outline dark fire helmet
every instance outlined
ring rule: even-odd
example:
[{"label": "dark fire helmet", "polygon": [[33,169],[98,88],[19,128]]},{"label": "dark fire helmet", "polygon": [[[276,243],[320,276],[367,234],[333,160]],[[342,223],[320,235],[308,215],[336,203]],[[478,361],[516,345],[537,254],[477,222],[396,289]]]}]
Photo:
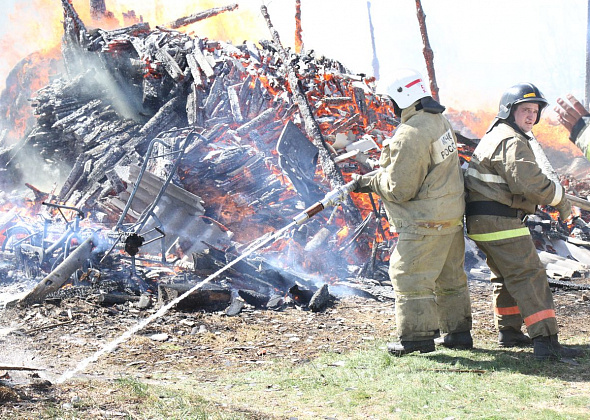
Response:
[{"label": "dark fire helmet", "polygon": [[507,120],[517,104],[525,102],[534,102],[539,104],[539,112],[535,124],[539,122],[543,110],[548,104],[548,102],[538,88],[531,83],[520,83],[511,87],[505,91],[500,101],[499,107],[499,111],[497,115],[497,119]]}]

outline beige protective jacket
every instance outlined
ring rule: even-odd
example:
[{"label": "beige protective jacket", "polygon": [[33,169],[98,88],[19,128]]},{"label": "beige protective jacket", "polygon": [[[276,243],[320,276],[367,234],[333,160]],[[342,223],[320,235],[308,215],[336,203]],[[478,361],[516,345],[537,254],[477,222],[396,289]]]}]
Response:
[{"label": "beige protective jacket", "polygon": [[590,130],[587,129],[590,124],[590,116],[583,116],[575,125],[570,136],[570,140],[572,140],[580,149],[588,160],[590,160]]},{"label": "beige protective jacket", "polygon": [[442,114],[429,113],[423,110],[416,110],[415,104],[402,111],[401,122],[393,137],[386,140],[380,158],[381,170],[370,180],[369,188],[382,198],[392,231],[428,235],[437,235],[453,233],[461,230],[465,205],[464,196],[464,183],[457,150],[457,141],[451,125]]},{"label": "beige protective jacket", "polygon": [[465,185],[468,191],[467,202],[480,201],[495,201],[530,214],[534,213],[537,205],[548,205],[557,206],[564,196],[564,189],[560,184],[552,181],[543,173],[538,165],[527,136],[504,122],[500,122],[481,139],[473,154],[468,168],[465,173]]}]

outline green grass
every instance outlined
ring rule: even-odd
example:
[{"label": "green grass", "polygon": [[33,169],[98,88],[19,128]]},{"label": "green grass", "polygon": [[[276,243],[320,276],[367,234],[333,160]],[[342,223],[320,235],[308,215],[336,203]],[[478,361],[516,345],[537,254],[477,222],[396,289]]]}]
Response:
[{"label": "green grass", "polygon": [[[252,368],[213,374],[199,371],[199,380],[182,373],[166,372],[166,376],[145,381],[129,377],[118,378],[114,384],[121,411],[130,413],[129,418],[158,419],[248,420],[255,419],[463,419],[590,419],[590,360],[586,357],[574,363],[539,362],[533,359],[530,350],[515,351],[493,347],[466,351],[438,350],[432,353],[408,355],[400,358],[390,357],[385,350],[385,343],[373,343],[369,346],[346,354],[325,354],[316,359],[304,361],[276,360],[271,363],[246,365]],[[60,412],[62,418],[82,418],[102,403],[82,400],[73,412]],[[117,407],[117,400],[109,405]]]},{"label": "green grass", "polygon": [[292,365],[280,362],[263,369],[259,368],[247,374],[225,378],[217,382],[232,383],[230,391],[217,390],[214,394],[237,405],[266,407],[271,412],[300,419],[326,417],[342,418],[411,419],[418,417],[427,419],[456,418],[501,419],[585,419],[590,417],[590,379],[588,359],[583,359],[577,364],[539,362],[532,359],[530,352],[515,352],[497,349],[465,351],[440,350],[429,354],[418,354],[396,358],[387,355],[383,348],[375,347],[343,355],[330,354],[301,365]]}]

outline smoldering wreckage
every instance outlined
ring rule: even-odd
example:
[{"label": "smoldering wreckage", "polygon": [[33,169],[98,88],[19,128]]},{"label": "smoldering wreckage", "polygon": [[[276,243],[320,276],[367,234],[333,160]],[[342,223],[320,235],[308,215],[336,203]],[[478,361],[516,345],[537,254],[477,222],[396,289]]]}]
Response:
[{"label": "smoldering wreckage", "polygon": [[[0,149],[2,196],[0,282],[9,290],[21,292],[19,298],[2,304],[26,312],[31,306],[79,298],[117,311],[124,305],[146,310],[172,303],[174,310],[219,311],[236,316],[245,307],[275,311],[294,305],[304,310],[321,311],[349,293],[377,300],[394,299],[387,273],[388,257],[396,242],[376,196],[347,193],[346,184],[352,172],[367,173],[376,167],[382,141],[393,133],[398,122],[389,104],[374,94],[374,79],[352,73],[336,60],[315,56],[313,51],[295,52],[283,46],[266,10],[262,9],[273,39],[236,45],[190,35],[174,30],[194,21],[234,10],[237,5],[205,11],[155,28],[138,19],[128,27],[111,30],[87,27],[67,0],[62,0],[64,33],[60,57],[50,63],[57,72],[47,84],[30,95],[34,118],[29,118],[19,141]],[[541,208],[528,222],[553,286],[587,290],[590,265],[590,213],[582,209],[570,225],[557,220],[554,208]],[[466,265],[471,279],[487,277],[481,256],[469,241]],[[2,98],[4,124],[16,125],[22,103],[6,92]],[[587,178],[565,176],[561,180],[572,196],[587,197],[590,190]],[[462,161],[467,161],[477,142],[451,114],[461,143]],[[44,171],[36,179],[51,179],[53,187],[23,181],[41,167]],[[39,77],[25,66],[16,69],[8,80]]]}]

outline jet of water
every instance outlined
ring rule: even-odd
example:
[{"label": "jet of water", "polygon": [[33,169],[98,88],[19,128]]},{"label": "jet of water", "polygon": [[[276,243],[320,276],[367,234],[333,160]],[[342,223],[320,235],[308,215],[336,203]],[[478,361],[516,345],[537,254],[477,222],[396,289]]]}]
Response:
[{"label": "jet of water", "polygon": [[223,272],[265,245],[275,241],[283,235],[283,234],[297,223],[294,221],[288,225],[277,231],[266,235],[253,242],[249,247],[236,258],[220,269],[206,278],[184,293],[160,308],[159,310],[130,328],[117,338],[107,344],[97,352],[79,362],[74,369],[64,372],[56,382],[60,384],[72,378],[76,373],[84,371],[90,363],[94,362],[99,359],[102,355],[110,353],[115,350],[118,346],[127,340],[154,320],[161,317],[172,307],[195,291],[199,289]]}]

